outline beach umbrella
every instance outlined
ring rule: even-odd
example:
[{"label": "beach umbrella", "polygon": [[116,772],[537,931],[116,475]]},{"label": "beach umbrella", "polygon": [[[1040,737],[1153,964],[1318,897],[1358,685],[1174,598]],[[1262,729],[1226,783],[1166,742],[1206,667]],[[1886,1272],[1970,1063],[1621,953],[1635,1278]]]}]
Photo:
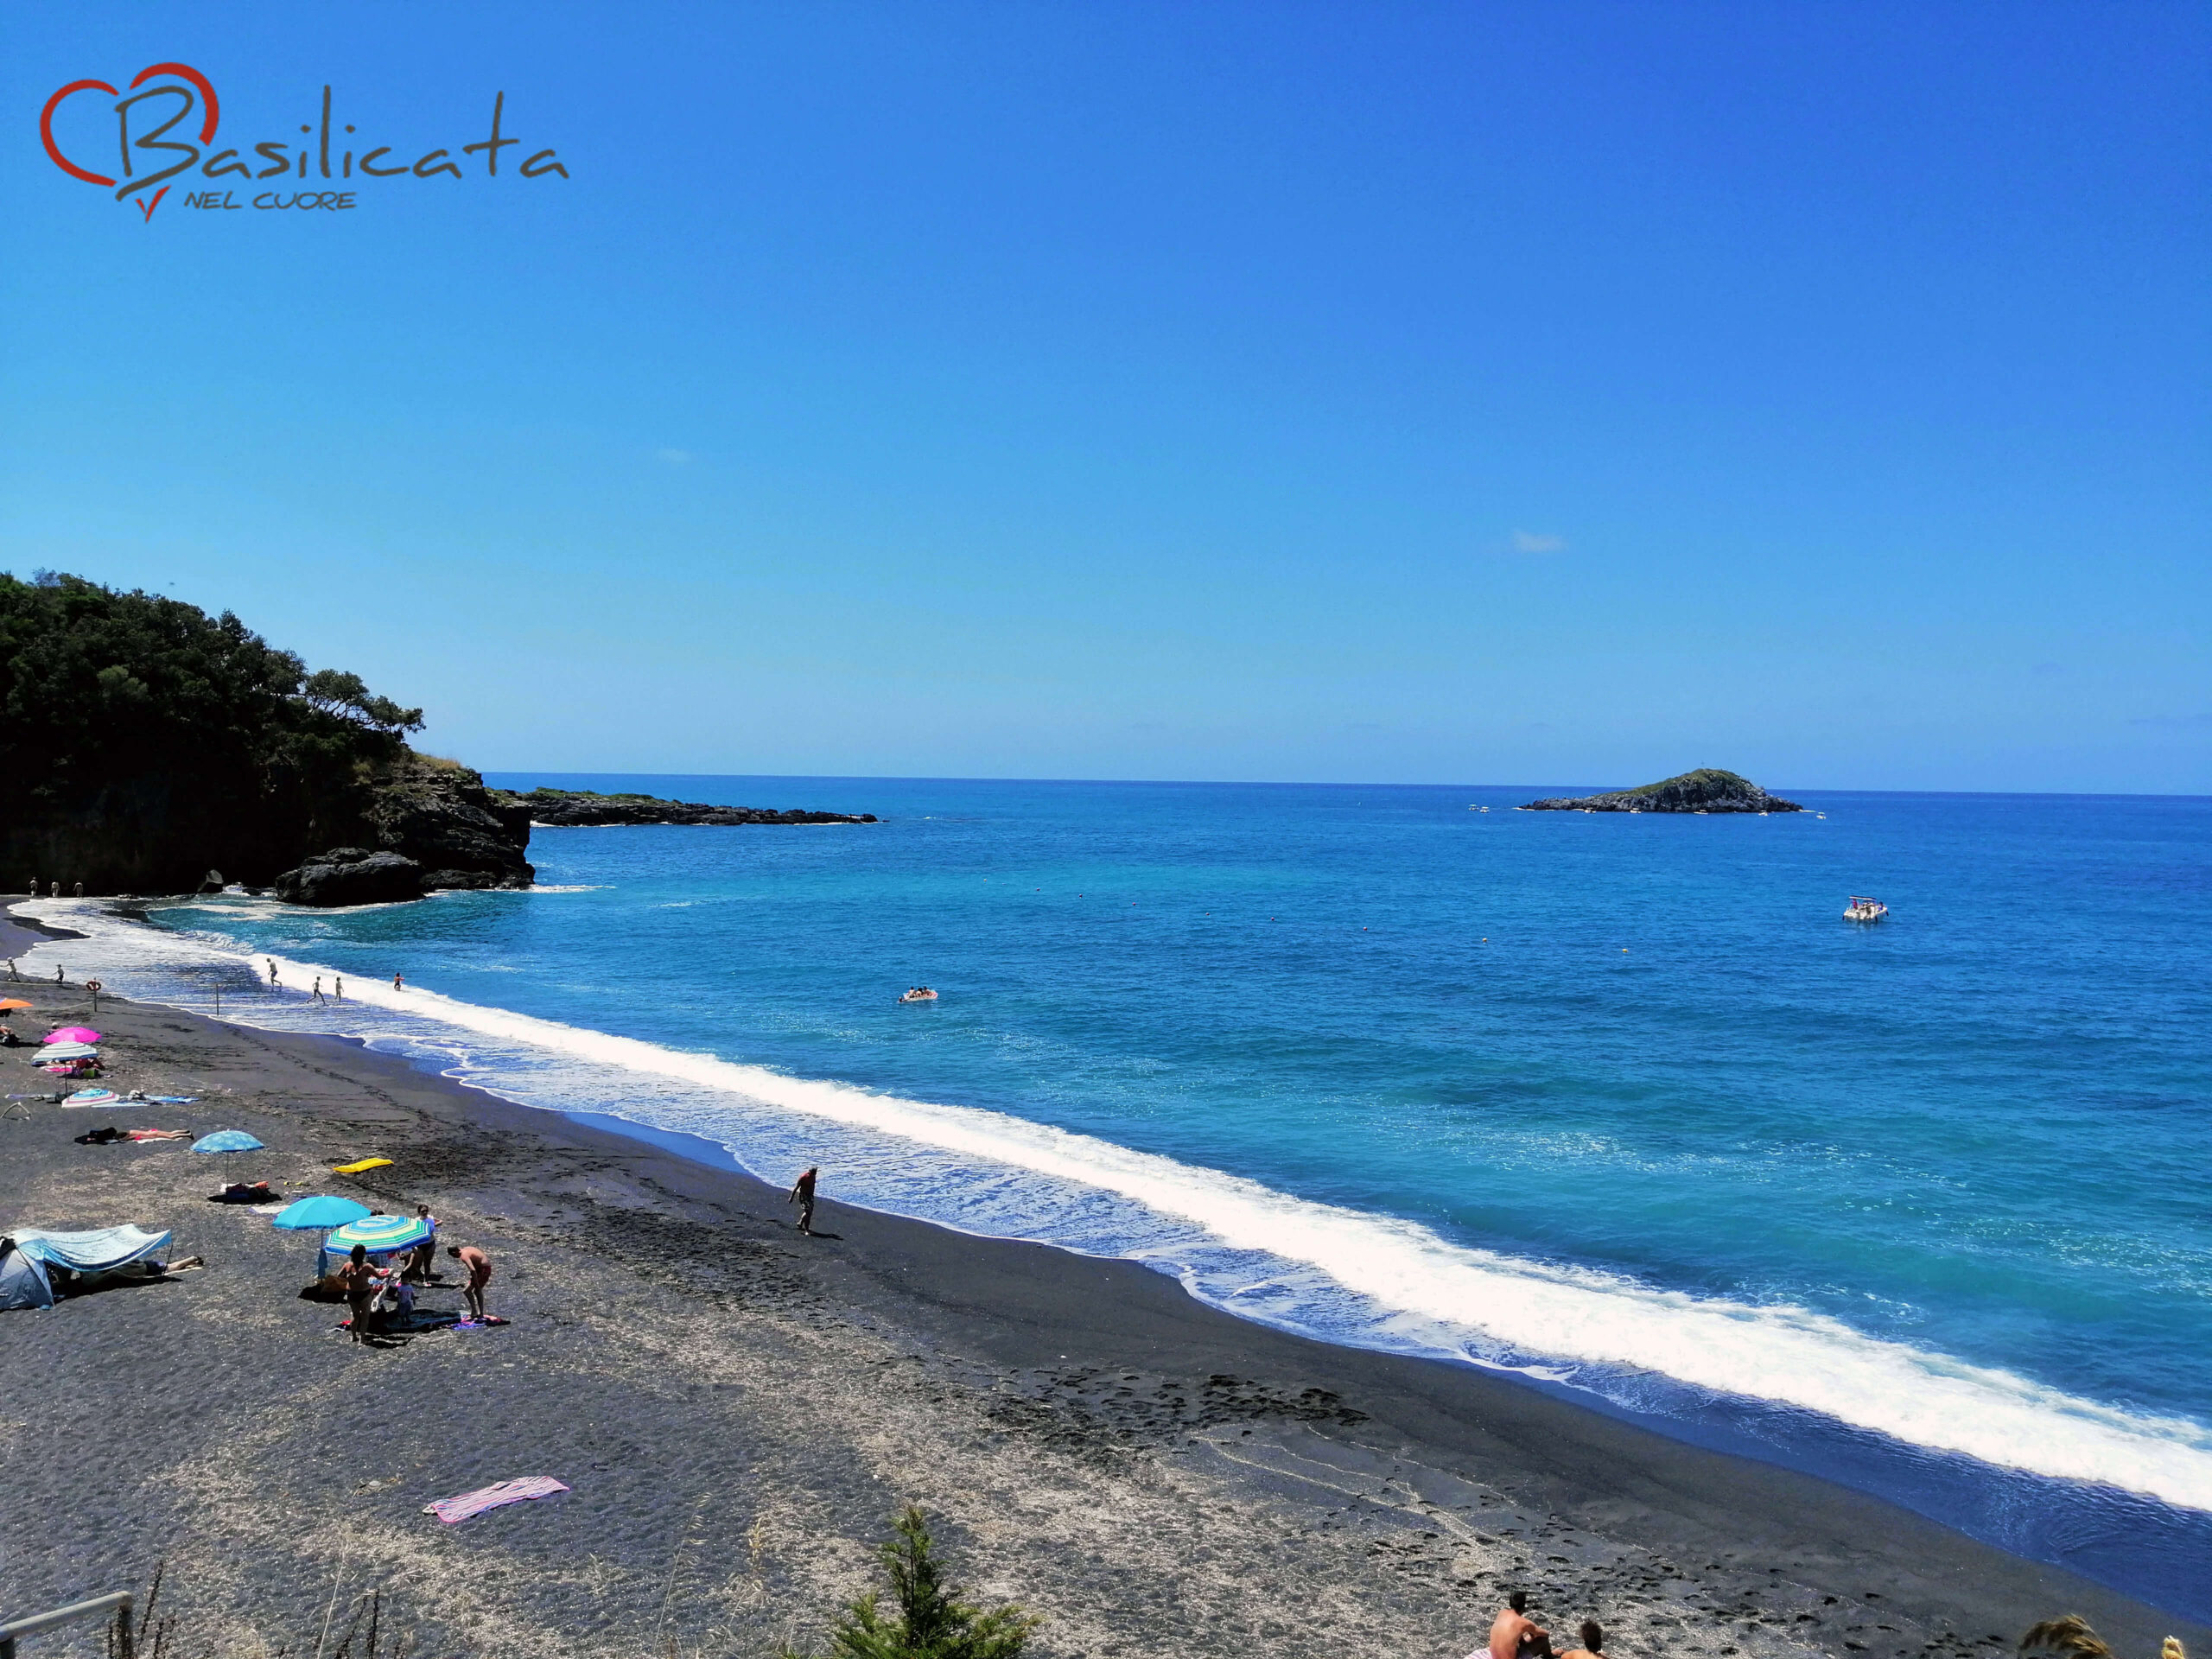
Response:
[{"label": "beach umbrella", "polygon": [[41,1065],[77,1058],[97,1056],[98,1049],[91,1044],[73,1043],[54,1044],[41,1048],[33,1063]]},{"label": "beach umbrella", "polygon": [[368,1207],[353,1199],[335,1195],[320,1195],[303,1198],[292,1203],[273,1218],[273,1226],[289,1230],[318,1230],[339,1227],[370,1217]]},{"label": "beach umbrella", "polygon": [[415,1247],[433,1236],[433,1229],[426,1218],[372,1215],[339,1227],[326,1240],[326,1249],[334,1251],[349,1251],[354,1244],[361,1244],[372,1254],[385,1254]]},{"label": "beach umbrella", "polygon": [[232,1129],[214,1131],[193,1143],[192,1150],[197,1153],[213,1154],[263,1149],[264,1144],[246,1132]]},{"label": "beach umbrella", "polygon": [[101,1033],[88,1027],[79,1026],[58,1027],[41,1039],[44,1044],[70,1043],[95,1044],[101,1040]]},{"label": "beach umbrella", "polygon": [[0,1013],[17,1011],[30,1008],[33,1005],[28,1001],[18,998],[0,999]]}]

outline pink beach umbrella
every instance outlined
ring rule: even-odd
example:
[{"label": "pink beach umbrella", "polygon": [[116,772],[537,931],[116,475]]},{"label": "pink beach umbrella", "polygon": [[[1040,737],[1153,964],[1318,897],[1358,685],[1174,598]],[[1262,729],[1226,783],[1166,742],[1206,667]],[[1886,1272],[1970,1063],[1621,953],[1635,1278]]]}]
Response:
[{"label": "pink beach umbrella", "polygon": [[79,1026],[58,1027],[41,1039],[43,1043],[49,1044],[67,1042],[91,1045],[99,1043],[102,1034],[88,1027]]}]

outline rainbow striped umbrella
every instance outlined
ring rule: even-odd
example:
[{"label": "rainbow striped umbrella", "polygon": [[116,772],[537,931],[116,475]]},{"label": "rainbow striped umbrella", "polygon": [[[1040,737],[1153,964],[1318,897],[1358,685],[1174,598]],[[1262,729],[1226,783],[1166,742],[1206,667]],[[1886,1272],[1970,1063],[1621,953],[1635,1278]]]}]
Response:
[{"label": "rainbow striped umbrella", "polygon": [[325,1249],[347,1254],[354,1244],[363,1245],[371,1255],[382,1255],[412,1248],[434,1236],[430,1223],[420,1217],[404,1217],[387,1215],[374,1215],[344,1224],[330,1233],[325,1242]]}]

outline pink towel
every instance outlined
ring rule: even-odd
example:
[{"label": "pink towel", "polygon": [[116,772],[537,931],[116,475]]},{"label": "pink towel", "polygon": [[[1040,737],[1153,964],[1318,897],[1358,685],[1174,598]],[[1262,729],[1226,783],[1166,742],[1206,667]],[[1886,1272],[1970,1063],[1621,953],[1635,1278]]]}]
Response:
[{"label": "pink towel", "polygon": [[446,1524],[456,1523],[495,1508],[571,1490],[563,1483],[547,1477],[531,1477],[506,1481],[428,1504],[423,1512],[435,1514]]}]

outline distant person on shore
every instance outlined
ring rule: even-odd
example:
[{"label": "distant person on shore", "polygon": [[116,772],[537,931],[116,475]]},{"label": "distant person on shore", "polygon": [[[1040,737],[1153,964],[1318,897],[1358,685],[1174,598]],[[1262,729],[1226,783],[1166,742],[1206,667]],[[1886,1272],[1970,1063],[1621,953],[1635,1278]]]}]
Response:
[{"label": "distant person on shore", "polygon": [[804,1234],[811,1235],[811,1224],[816,1205],[816,1190],[818,1171],[816,1166],[810,1166],[798,1178],[786,1200],[787,1204],[797,1202],[800,1210],[798,1229]]},{"label": "distant person on shore", "polygon": [[315,1002],[320,1003],[325,1001],[321,985],[321,976],[318,975],[314,980],[312,990],[312,1000]]},{"label": "distant person on shore", "polygon": [[60,885],[58,880],[49,882],[49,888],[48,898],[58,899],[60,895]]},{"label": "distant person on shore", "polygon": [[337,1276],[346,1298],[350,1313],[349,1329],[352,1339],[357,1343],[366,1341],[371,1309],[375,1294],[374,1271],[367,1265],[365,1246],[356,1243],[352,1249],[347,1265],[340,1269]]},{"label": "distant person on shore", "polygon": [[268,981],[272,988],[276,988],[279,982],[278,970],[273,958],[266,959]]},{"label": "distant person on shore", "polygon": [[461,1262],[468,1273],[462,1292],[466,1312],[470,1320],[481,1321],[489,1319],[484,1292],[492,1274],[492,1265],[487,1255],[475,1246],[448,1246],[447,1254]]},{"label": "distant person on shore", "polygon": [[336,1000],[343,1000],[343,982],[342,976],[334,976],[334,995]]},{"label": "distant person on shore", "polygon": [[395,972],[393,978],[393,988],[401,989],[404,988],[402,973]]},{"label": "distant person on shore", "polygon": [[1580,1624],[1579,1633],[1581,1646],[1567,1650],[1560,1659],[1607,1659],[1603,1651],[1604,1632],[1599,1624],[1594,1620],[1585,1620]]},{"label": "distant person on shore", "polygon": [[84,893],[84,886],[81,880],[73,883],[73,896],[80,899]]},{"label": "distant person on shore", "polygon": [[[1548,1632],[1526,1616],[1527,1592],[1516,1590],[1510,1595],[1508,1605],[1497,1613],[1491,1630],[1487,1650],[1490,1659],[1528,1659],[1528,1656],[1536,1656],[1536,1659],[1553,1659]],[[1480,1649],[1467,1659],[1480,1659]]]}]

